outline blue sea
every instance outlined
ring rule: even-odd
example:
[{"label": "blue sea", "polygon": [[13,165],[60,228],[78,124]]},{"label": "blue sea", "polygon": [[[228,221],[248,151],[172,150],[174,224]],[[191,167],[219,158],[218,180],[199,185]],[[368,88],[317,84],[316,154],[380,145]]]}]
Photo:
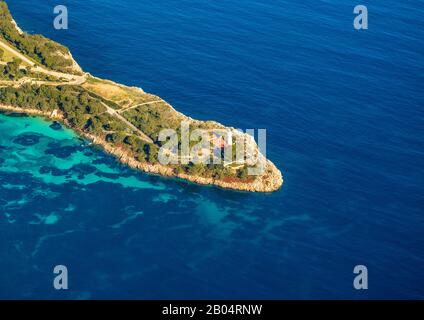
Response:
[{"label": "blue sea", "polygon": [[[69,9],[69,30],[54,30],[53,25],[55,0],[8,0],[10,8],[21,29],[33,33],[40,33],[66,45],[83,68],[94,75],[141,88],[164,98],[178,110],[194,118],[216,120],[229,126],[245,129],[267,129],[267,155],[283,172],[285,184],[280,191],[270,194],[252,194],[196,185],[132,171],[66,129],[55,130],[43,119],[0,115],[0,298],[13,299],[341,299],[424,299],[424,7],[422,1],[396,0],[354,2],[345,0],[236,0],[218,1],[196,0],[78,0],[61,0]],[[359,4],[368,5],[370,29],[358,31],[353,28],[353,7]],[[53,287],[53,268],[57,265],[68,266],[69,290],[56,291]],[[368,290],[354,290],[355,265],[365,265],[368,269]]]}]

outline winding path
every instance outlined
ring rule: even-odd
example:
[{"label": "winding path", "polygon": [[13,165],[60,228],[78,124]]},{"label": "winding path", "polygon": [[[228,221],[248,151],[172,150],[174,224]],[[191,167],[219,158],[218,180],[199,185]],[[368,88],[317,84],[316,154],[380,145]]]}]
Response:
[{"label": "winding path", "polygon": [[133,130],[138,133],[139,137],[144,141],[148,143],[153,144],[154,143],[152,139],[126,119],[115,110],[103,102],[101,101],[102,104],[106,109],[109,114],[115,117],[116,117],[123,122],[129,127]]},{"label": "winding path", "polygon": [[1,47],[7,51],[11,52],[11,53],[19,58],[24,62],[30,65],[31,66],[35,66],[35,63],[29,59],[24,55],[19,52],[15,49],[11,47],[2,41],[0,41],[0,47]]},{"label": "winding path", "polygon": [[28,64],[32,67],[30,71],[41,73],[55,77],[61,79],[65,79],[68,81],[58,82],[35,81],[31,83],[37,84],[54,85],[56,86],[61,85],[81,85],[86,82],[87,78],[86,74],[81,75],[77,75],[60,72],[49,70],[45,68],[40,66],[36,66],[36,64],[24,55],[0,40],[0,47],[10,52],[16,56],[24,62]]},{"label": "winding path", "polygon": [[[16,81],[0,80],[0,87],[5,86],[10,86],[19,87],[25,84],[46,85],[52,86],[69,85],[74,85],[79,86],[83,84],[87,81],[87,74],[77,75],[53,71],[40,66],[36,66],[36,64],[24,55],[0,40],[0,46],[31,66],[31,71],[41,73],[55,77],[59,79],[65,79],[68,81],[61,81],[57,82],[51,81],[40,81],[27,77],[22,78]],[[162,101],[154,101],[133,106],[129,108],[119,111],[117,111],[110,107],[102,101],[100,101],[110,115],[117,118],[126,124],[130,128],[137,133],[142,140],[148,143],[154,143],[152,139],[126,119],[119,113],[142,105]]]}]

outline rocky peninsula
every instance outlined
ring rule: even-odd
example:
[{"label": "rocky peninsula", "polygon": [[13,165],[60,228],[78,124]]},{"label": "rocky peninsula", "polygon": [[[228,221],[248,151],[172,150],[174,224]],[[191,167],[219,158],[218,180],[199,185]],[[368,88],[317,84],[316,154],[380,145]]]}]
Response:
[{"label": "rocky peninsula", "polygon": [[[262,155],[259,148],[249,135],[216,122],[195,120],[177,111],[169,104],[159,97],[146,93],[140,88],[130,87],[92,76],[81,69],[67,48],[40,35],[31,35],[20,30],[11,15],[5,1],[0,0],[0,109],[4,112],[22,113],[46,118],[60,122],[116,157],[119,161],[135,169],[158,175],[177,178],[205,185],[214,185],[223,188],[253,192],[272,192],[280,189],[283,183],[282,174],[273,163]],[[191,152],[189,157],[183,157],[181,151],[184,147],[182,143],[176,145],[176,153],[180,161],[164,164],[161,160],[161,153],[166,144],[174,137],[170,135],[165,140],[160,137],[165,130],[173,130],[178,137],[182,137],[186,134],[180,123],[187,123],[190,127],[190,133],[199,130],[210,133],[210,138],[205,139],[211,144],[211,150],[200,149],[200,154],[210,151],[214,160],[222,160],[224,151],[237,149],[235,143],[216,136],[216,130],[229,133],[236,141],[243,141],[243,147],[249,144],[250,154],[241,160],[233,155],[225,162],[200,163],[195,161]],[[197,139],[190,139],[188,147],[195,148],[204,137]],[[259,174],[251,175],[249,168],[262,168]],[[217,149],[221,152],[213,157],[213,149]]]}]

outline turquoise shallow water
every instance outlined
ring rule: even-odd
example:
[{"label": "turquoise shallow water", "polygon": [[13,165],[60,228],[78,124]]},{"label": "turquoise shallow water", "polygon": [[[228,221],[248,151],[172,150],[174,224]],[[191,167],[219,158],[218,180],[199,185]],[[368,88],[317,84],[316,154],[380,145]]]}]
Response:
[{"label": "turquoise shallow water", "polygon": [[[265,1],[257,0],[214,2],[203,0],[157,1],[64,0],[70,11],[70,30],[53,30],[53,2],[40,0],[9,0],[10,7],[20,26],[27,31],[42,33],[69,46],[80,64],[91,73],[130,85],[136,85],[161,96],[182,112],[199,119],[213,119],[234,127],[268,129],[267,149],[270,159],[284,172],[284,189],[269,195],[233,192],[137,173],[117,164],[114,159],[79,140],[69,130],[54,131],[43,120],[0,116],[0,298],[299,298],[423,298],[424,228],[423,83],[424,13],[420,1],[387,1],[369,4],[370,29],[361,33],[353,29],[353,4],[349,1]],[[58,292],[52,288],[53,266],[67,264],[70,275],[70,291]],[[353,267],[364,263],[369,269],[369,290],[360,292],[353,289]]]},{"label": "turquoise shallow water", "polygon": [[[3,134],[0,140],[3,147],[3,156],[2,167],[4,173],[18,173],[27,172],[42,183],[60,185],[74,181],[84,185],[95,183],[101,181],[120,184],[125,187],[141,189],[146,188],[161,190],[165,188],[162,183],[154,186],[139,180],[133,176],[126,177],[122,176],[112,179],[106,175],[120,175],[120,171],[104,164],[96,162],[96,154],[88,147],[89,143],[81,139],[72,131],[68,129],[53,130],[50,123],[40,118],[30,117],[8,117],[1,115],[2,132],[7,132],[7,135]],[[83,175],[76,167],[83,169],[91,166],[92,170]],[[6,147],[9,143],[11,150]]]},{"label": "turquoise shallow water", "polygon": [[[10,278],[10,273],[1,275],[1,297],[6,298],[56,297],[79,298],[101,297],[108,298],[115,296],[110,290],[118,283],[129,285],[136,279],[149,282],[152,275],[161,275],[164,268],[184,267],[188,273],[218,255],[222,254],[239,222],[258,223],[259,217],[249,216],[255,209],[252,205],[240,206],[244,199],[250,198],[249,194],[225,191],[147,175],[130,170],[116,162],[113,158],[90,146],[68,129],[54,130],[49,122],[38,118],[0,115],[0,186],[2,191],[0,203],[2,224],[1,260],[4,267],[8,269],[13,265],[14,276]],[[54,260],[77,268],[73,270],[75,284],[81,288],[59,296],[50,287],[50,267]],[[120,293],[120,297],[162,297],[167,283],[151,282],[147,286]],[[186,241],[197,247],[202,241],[206,251],[196,252],[188,248]],[[190,295],[192,288],[186,292],[168,292],[169,296]],[[265,231],[260,231],[256,240],[251,240],[258,245],[259,238],[268,236]],[[102,270],[102,263],[115,265],[114,269]],[[15,275],[24,279],[17,288]],[[203,289],[205,293],[212,289],[206,282]],[[186,261],[182,255],[187,255]]]}]

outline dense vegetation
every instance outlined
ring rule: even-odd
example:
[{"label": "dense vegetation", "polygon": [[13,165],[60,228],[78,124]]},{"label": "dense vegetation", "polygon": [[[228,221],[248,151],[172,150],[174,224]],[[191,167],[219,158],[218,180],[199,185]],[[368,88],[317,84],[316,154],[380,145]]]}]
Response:
[{"label": "dense vegetation", "polygon": [[[9,62],[5,65],[0,65],[0,80],[15,80],[20,78],[24,76],[28,73],[28,69],[20,69],[21,60],[17,59],[12,60],[14,61]],[[0,55],[1,57],[1,53],[0,51]]]},{"label": "dense vegetation", "polygon": [[126,118],[137,127],[149,136],[152,140],[157,142],[160,131],[165,128],[173,129],[179,132],[182,119],[183,118],[179,119],[169,108],[169,106],[164,103],[156,103],[152,104],[146,104],[136,108],[130,110],[123,113],[123,116]]},{"label": "dense vegetation", "polygon": [[13,23],[13,19],[6,3],[2,0],[0,0],[0,38],[2,38],[11,44],[21,52],[35,61],[53,70],[60,71],[71,71],[70,67],[72,67],[72,60],[65,57],[69,55],[69,50],[65,47],[40,35],[31,35],[26,33],[20,34]]},{"label": "dense vegetation", "polygon": [[[2,104],[11,105],[23,108],[35,108],[41,111],[48,112],[58,109],[63,113],[68,123],[72,128],[99,136],[119,147],[127,150],[136,160],[153,164],[158,163],[158,152],[160,147],[159,143],[150,144],[143,141],[123,123],[118,119],[107,113],[99,98],[93,95],[79,86],[40,86],[24,85],[20,88],[8,87],[0,88],[0,100]],[[187,165],[174,165],[174,170],[178,173],[184,172],[190,174],[198,176],[219,178],[220,179],[229,178],[248,179],[247,175],[246,168],[236,171],[226,168],[222,165],[207,165],[191,163]],[[166,122],[152,125],[152,128],[156,131],[155,125],[162,127]],[[147,117],[144,126],[146,129],[150,124]]]},{"label": "dense vegetation", "polygon": [[[35,81],[57,81],[58,79],[50,75],[35,72],[31,71],[30,67],[25,67],[27,68],[22,67],[21,60],[16,58],[4,65],[0,65],[0,80],[15,81],[25,77],[30,78]],[[0,54],[1,56],[1,51]]]}]

